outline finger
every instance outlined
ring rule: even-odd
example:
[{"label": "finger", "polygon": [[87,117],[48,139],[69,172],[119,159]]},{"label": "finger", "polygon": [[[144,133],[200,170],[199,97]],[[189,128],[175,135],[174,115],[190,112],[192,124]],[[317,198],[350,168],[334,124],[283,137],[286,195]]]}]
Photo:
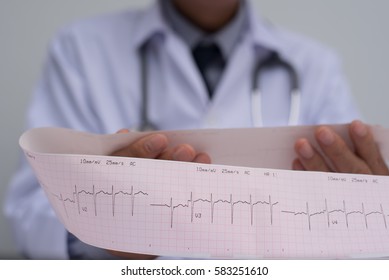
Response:
[{"label": "finger", "polygon": [[352,140],[356,149],[356,153],[365,161],[370,168],[373,174],[380,175],[389,175],[389,171],[382,157],[378,147],[375,141],[372,133],[368,126],[358,120],[351,123],[349,129],[349,133]]},{"label": "finger", "polygon": [[160,159],[169,160],[181,161],[190,162],[194,160],[196,156],[196,153],[193,147],[187,144],[182,144],[172,148],[168,149],[163,152],[158,158]]},{"label": "finger", "polygon": [[129,130],[124,128],[119,130],[116,132],[118,134],[129,133]]},{"label": "finger", "polygon": [[351,150],[344,141],[341,137],[328,127],[324,126],[320,126],[315,132],[315,136],[324,154],[327,156],[334,166],[337,172],[347,173],[366,174],[371,174],[371,171],[367,164],[353,152]]},{"label": "finger", "polygon": [[292,169],[295,170],[300,171],[304,171],[306,170],[299,159],[297,157],[292,163]]},{"label": "finger", "polygon": [[200,163],[209,164],[211,163],[211,159],[209,155],[205,153],[200,153],[198,154],[197,154],[194,160],[193,161],[193,162]]},{"label": "finger", "polygon": [[324,159],[315,149],[309,142],[307,139],[303,138],[298,140],[297,140],[295,144],[295,150],[298,155],[299,163],[303,166],[304,170],[329,172],[331,171]]},{"label": "finger", "polygon": [[162,134],[152,134],[144,137],[117,151],[112,154],[115,156],[125,156],[129,157],[150,158],[156,158],[160,154],[167,148],[168,144],[168,140],[166,136]]}]

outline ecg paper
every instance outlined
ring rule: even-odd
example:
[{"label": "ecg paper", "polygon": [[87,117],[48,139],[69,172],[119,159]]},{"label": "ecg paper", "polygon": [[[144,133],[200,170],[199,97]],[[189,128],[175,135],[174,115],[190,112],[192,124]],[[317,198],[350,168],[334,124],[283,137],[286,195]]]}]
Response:
[{"label": "ecg paper", "polygon": [[[28,131],[21,136],[20,144],[55,212],[66,228],[84,242],[98,247],[121,251],[177,257],[254,259],[259,258],[312,258],[317,259],[381,257],[389,255],[389,178],[382,176],[293,171],[288,170],[295,155],[293,149],[294,141],[301,136],[312,139],[314,127],[284,127],[280,128],[258,128],[180,131],[164,131],[173,144],[184,143],[192,144],[198,151],[208,152],[213,160],[213,164],[203,164],[108,156],[112,152],[146,134],[136,132],[125,134],[97,135],[59,128],[39,128]],[[389,159],[389,131],[379,127],[371,127],[385,160]],[[347,139],[346,125],[332,127]]]}]

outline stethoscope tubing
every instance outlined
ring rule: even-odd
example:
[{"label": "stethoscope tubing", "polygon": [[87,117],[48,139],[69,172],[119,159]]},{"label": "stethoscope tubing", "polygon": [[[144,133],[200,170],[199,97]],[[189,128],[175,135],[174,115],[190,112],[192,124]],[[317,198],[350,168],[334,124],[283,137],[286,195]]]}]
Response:
[{"label": "stethoscope tubing", "polygon": [[[289,75],[291,88],[290,93],[291,97],[290,104],[290,109],[288,121],[288,125],[297,125],[299,120],[300,107],[301,101],[301,94],[298,76],[292,65],[279,57],[278,53],[273,52],[264,60],[258,60],[254,68],[252,78],[251,107],[251,122],[254,127],[261,127],[264,125],[262,113],[262,95],[258,77],[267,69],[278,67],[281,67],[285,69]],[[148,82],[147,57],[147,43],[140,48],[141,78],[142,103],[141,106],[141,121],[138,130],[143,131],[157,130],[158,128],[150,122],[148,111],[148,99],[149,95]]]}]

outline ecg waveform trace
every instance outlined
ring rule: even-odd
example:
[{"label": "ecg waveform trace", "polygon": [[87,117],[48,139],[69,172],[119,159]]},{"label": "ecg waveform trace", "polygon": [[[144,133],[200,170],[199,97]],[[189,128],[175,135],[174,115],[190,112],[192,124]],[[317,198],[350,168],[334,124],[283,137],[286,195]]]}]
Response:
[{"label": "ecg waveform trace", "polygon": [[[227,204],[230,208],[230,224],[234,225],[234,207],[237,205],[245,205],[249,206],[250,224],[252,227],[254,223],[254,217],[255,207],[259,205],[267,205],[270,218],[270,225],[273,225],[274,213],[274,205],[282,209],[280,201],[273,201],[270,194],[267,200],[253,200],[253,195],[249,193],[248,200],[233,200],[233,194],[229,194],[229,199],[214,198],[214,194],[210,193],[209,198],[194,198],[193,192],[190,192],[190,196],[185,203],[179,203],[173,204],[173,197],[170,197],[169,203],[145,203],[146,206],[157,207],[162,207],[169,208],[170,214],[170,228],[173,228],[174,222],[174,212],[180,208],[190,208],[190,220],[193,224],[195,215],[195,205],[201,202],[210,204],[210,223],[213,224],[215,220],[215,206],[222,204]],[[343,213],[346,227],[349,228],[349,216],[357,214],[362,215],[365,228],[369,229],[368,220],[369,216],[376,215],[381,215],[384,227],[388,230],[387,221],[388,216],[384,211],[382,203],[379,204],[379,210],[366,212],[364,202],[361,203],[361,208],[356,210],[347,210],[346,201],[342,200],[342,207],[333,209],[329,209],[326,197],[324,200],[324,206],[320,211],[311,212],[308,200],[305,204],[305,210],[301,211],[296,211],[280,209],[280,213],[291,215],[295,217],[300,216],[306,216],[309,231],[312,231],[312,217],[322,215],[326,215],[327,227],[330,228],[331,224],[330,215],[336,213]],[[111,196],[112,217],[116,216],[115,215],[116,196],[121,195],[130,196],[131,216],[134,216],[135,208],[135,200],[138,195],[147,196],[150,194],[141,190],[135,191],[132,185],[129,191],[122,190],[114,191],[113,184],[110,191],[102,190],[96,191],[94,184],[91,191],[83,189],[79,190],[75,184],[71,197],[64,198],[62,194],[51,194],[63,203],[63,207],[68,218],[67,208],[65,203],[68,202],[77,205],[78,214],[81,215],[81,206],[80,195],[87,195],[93,197],[94,214],[98,217],[98,207],[97,202],[98,196],[102,195]]]},{"label": "ecg waveform trace", "polygon": [[112,216],[115,216],[115,208],[116,196],[121,194],[126,196],[130,196],[131,200],[131,216],[134,216],[135,199],[137,195],[148,196],[148,193],[141,191],[134,192],[133,186],[131,186],[130,192],[125,191],[121,190],[114,192],[114,186],[112,185],[110,193],[109,191],[100,190],[96,192],[94,184],[92,187],[92,191],[88,191],[83,189],[78,191],[76,184],[72,193],[72,198],[63,198],[62,192],[59,196],[53,193],[53,195],[63,202],[64,209],[67,216],[68,216],[67,210],[65,202],[69,202],[77,205],[78,213],[81,214],[80,199],[81,194],[89,195],[93,197],[94,209],[94,213],[97,217],[97,197],[100,195],[106,195],[112,197]]},{"label": "ecg waveform trace", "polygon": [[210,204],[210,211],[211,223],[215,222],[214,221],[215,205],[219,203],[223,203],[230,204],[231,210],[230,218],[231,224],[234,224],[234,206],[238,204],[244,204],[250,206],[250,222],[253,226],[254,206],[260,204],[269,206],[270,216],[270,224],[273,225],[273,207],[279,203],[277,202],[272,203],[270,194],[268,201],[260,200],[253,202],[251,193],[248,201],[242,200],[233,201],[233,196],[234,195],[230,194],[230,200],[222,199],[218,199],[214,201],[212,192],[209,199],[201,198],[193,199],[193,191],[190,194],[190,200],[189,198],[185,204],[181,203],[173,205],[173,199],[171,196],[169,204],[163,203],[154,203],[149,205],[154,206],[165,207],[170,208],[170,227],[173,228],[173,222],[174,210],[180,207],[185,208],[190,208],[191,216],[191,221],[193,224],[193,219],[195,210],[194,210],[196,202],[206,202]]},{"label": "ecg waveform trace", "polygon": [[349,215],[356,214],[361,214],[364,218],[364,223],[367,230],[368,228],[368,216],[376,214],[382,215],[383,223],[387,230],[387,226],[386,215],[380,202],[380,211],[374,211],[366,212],[363,201],[361,204],[361,210],[357,210],[349,211],[346,210],[346,203],[343,199],[343,208],[341,208],[330,210],[328,208],[327,199],[324,200],[325,206],[321,211],[314,212],[310,212],[309,204],[310,203],[306,202],[306,210],[298,212],[287,210],[281,210],[282,213],[291,214],[295,216],[304,215],[307,217],[308,227],[311,232],[311,217],[319,215],[326,215],[328,229],[330,226],[330,214],[338,212],[343,213],[345,218],[346,227],[349,228],[349,223],[348,219]]}]

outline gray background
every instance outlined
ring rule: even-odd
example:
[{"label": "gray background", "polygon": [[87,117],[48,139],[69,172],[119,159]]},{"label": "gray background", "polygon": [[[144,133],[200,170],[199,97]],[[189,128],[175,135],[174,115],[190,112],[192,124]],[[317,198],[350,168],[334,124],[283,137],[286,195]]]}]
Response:
[{"label": "gray background", "polygon": [[[389,127],[389,117],[385,114],[389,99],[389,78],[388,74],[389,56],[389,41],[387,28],[389,24],[387,13],[389,9],[389,1],[383,0],[360,1],[344,0],[329,0],[325,1],[311,0],[280,1],[274,0],[253,0],[255,7],[261,15],[276,24],[318,40],[336,50],[343,60],[344,69],[358,104],[366,120],[370,123]],[[18,0],[0,0],[0,115],[1,131],[0,206],[2,207],[8,182],[17,165],[19,149],[18,138],[23,131],[25,110],[29,101],[31,92],[39,76],[43,59],[48,41],[59,27],[76,19],[125,8],[145,6],[152,1],[126,0],[120,1],[90,0],[76,1],[36,0],[32,1]],[[12,240],[10,231],[2,214],[0,214],[0,258],[18,258]]]}]

